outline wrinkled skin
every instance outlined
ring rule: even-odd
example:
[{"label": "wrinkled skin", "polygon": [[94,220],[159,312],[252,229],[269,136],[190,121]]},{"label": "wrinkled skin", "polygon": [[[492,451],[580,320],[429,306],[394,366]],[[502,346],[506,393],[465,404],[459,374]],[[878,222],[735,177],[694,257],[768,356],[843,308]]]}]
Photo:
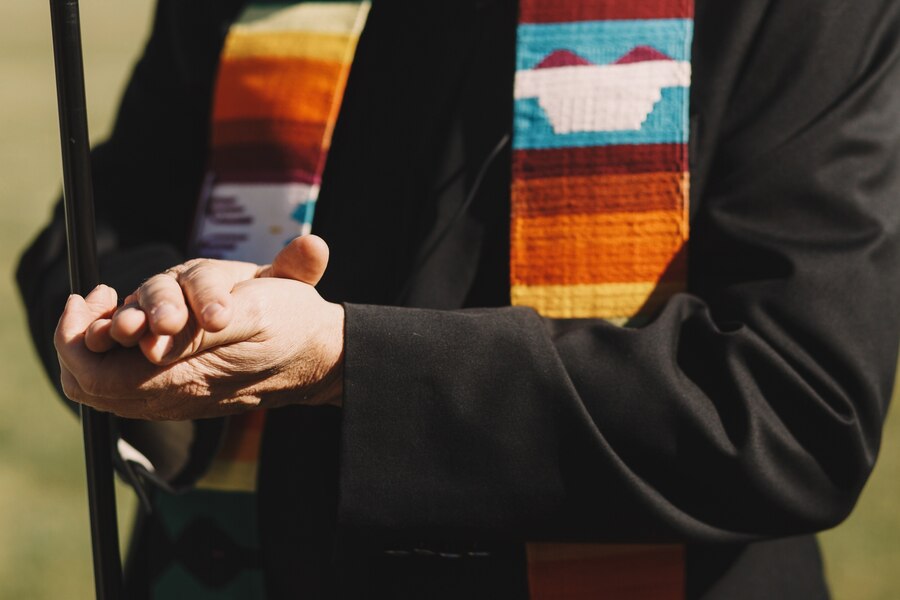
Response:
[{"label": "wrinkled skin", "polygon": [[124,417],[154,420],[179,420],[221,416],[255,408],[269,408],[291,404],[340,404],[342,391],[343,307],[324,301],[314,288],[327,266],[328,248],[320,238],[305,235],[286,246],[269,267],[242,262],[199,259],[179,265],[147,280],[118,307],[116,291],[101,284],[86,297],[71,295],[56,330],[55,343],[60,363],[63,389],[70,399]]}]

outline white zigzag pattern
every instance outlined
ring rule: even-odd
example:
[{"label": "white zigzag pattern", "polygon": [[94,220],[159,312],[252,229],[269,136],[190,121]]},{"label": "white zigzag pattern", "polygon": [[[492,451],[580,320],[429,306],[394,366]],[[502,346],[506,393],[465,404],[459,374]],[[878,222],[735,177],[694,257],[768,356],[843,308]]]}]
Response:
[{"label": "white zigzag pattern", "polygon": [[658,60],[624,64],[570,66],[519,71],[515,76],[515,99],[536,98],[548,117],[555,133],[559,134],[589,132],[639,130],[662,97],[661,90],[666,87],[685,87],[690,85],[691,63],[668,60]]}]

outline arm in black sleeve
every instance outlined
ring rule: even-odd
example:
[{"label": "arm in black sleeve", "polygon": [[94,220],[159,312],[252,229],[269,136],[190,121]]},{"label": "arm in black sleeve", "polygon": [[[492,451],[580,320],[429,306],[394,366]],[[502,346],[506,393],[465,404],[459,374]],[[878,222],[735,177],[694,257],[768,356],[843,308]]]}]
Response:
[{"label": "arm in black sleeve", "polygon": [[345,383],[340,484],[340,521],[348,528],[418,539],[505,539],[611,541],[731,541],[815,531],[835,525],[850,512],[874,463],[894,376],[900,332],[900,204],[900,6],[887,2],[771,3],[735,78],[716,138],[701,149],[711,166],[692,225],[689,292],[673,297],[649,325],[634,330],[598,321],[551,321],[526,308],[438,311],[347,305]]}]

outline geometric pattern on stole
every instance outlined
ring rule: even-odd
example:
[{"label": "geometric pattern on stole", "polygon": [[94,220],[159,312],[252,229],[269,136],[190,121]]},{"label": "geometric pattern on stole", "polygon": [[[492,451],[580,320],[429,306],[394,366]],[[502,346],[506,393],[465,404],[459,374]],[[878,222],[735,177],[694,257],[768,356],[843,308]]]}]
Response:
[{"label": "geometric pattern on stole", "polygon": [[[212,113],[212,137],[208,196],[195,229],[195,255],[268,264],[282,247],[296,236],[309,233],[322,175],[356,47],[370,8],[370,2],[268,2],[249,5],[229,32],[222,51]],[[198,484],[199,488],[238,491],[255,491],[258,456],[265,411],[253,411],[229,418],[224,445],[206,476]]]},{"label": "geometric pattern on stole", "polygon": [[[199,203],[190,245],[192,256],[269,263],[287,242],[310,231],[320,182],[356,47],[370,8],[370,2],[326,2],[278,2],[250,3],[228,33],[220,57],[212,110],[210,161],[206,184]],[[170,525],[171,562],[151,585],[152,598],[264,598],[256,526],[256,489],[259,452],[266,412],[260,410],[229,417],[222,445],[206,474],[184,495],[159,494],[154,503],[159,521]],[[196,541],[198,535],[233,558],[225,576],[211,577],[189,550],[177,551],[184,543]]]},{"label": "geometric pattern on stole", "polygon": [[[686,285],[689,184],[688,161],[690,54],[693,31],[693,0],[520,0],[514,108],[510,268],[512,304],[534,307],[542,316],[556,318],[602,318],[621,325],[641,323]],[[527,544],[529,587],[532,600],[621,599],[648,600],[678,600],[685,594],[683,545]]]}]

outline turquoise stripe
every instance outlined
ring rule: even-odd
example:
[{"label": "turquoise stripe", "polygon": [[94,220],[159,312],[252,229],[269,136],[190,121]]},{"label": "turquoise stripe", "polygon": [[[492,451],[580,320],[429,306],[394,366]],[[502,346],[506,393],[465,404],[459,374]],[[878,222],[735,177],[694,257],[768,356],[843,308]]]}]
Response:
[{"label": "turquoise stripe", "polygon": [[592,21],[558,24],[522,24],[518,29],[517,70],[532,69],[549,54],[556,50],[567,49],[598,65],[608,64],[614,62],[637,46],[651,46],[677,61],[690,61],[690,43],[693,33],[693,21],[689,19],[660,19],[654,20]]},{"label": "turquoise stripe", "polygon": [[565,134],[555,134],[543,110],[535,98],[522,99],[515,101],[515,133],[513,143],[514,149],[546,149],[566,147],[582,147],[633,144],[687,143],[688,133],[685,123],[687,117],[688,89],[683,87],[662,89],[662,99],[654,108],[639,131],[615,131],[581,132]]},{"label": "turquoise stripe", "polygon": [[313,221],[316,204],[316,198],[308,198],[308,200],[297,205],[291,215],[292,220],[302,225],[311,225]]}]

